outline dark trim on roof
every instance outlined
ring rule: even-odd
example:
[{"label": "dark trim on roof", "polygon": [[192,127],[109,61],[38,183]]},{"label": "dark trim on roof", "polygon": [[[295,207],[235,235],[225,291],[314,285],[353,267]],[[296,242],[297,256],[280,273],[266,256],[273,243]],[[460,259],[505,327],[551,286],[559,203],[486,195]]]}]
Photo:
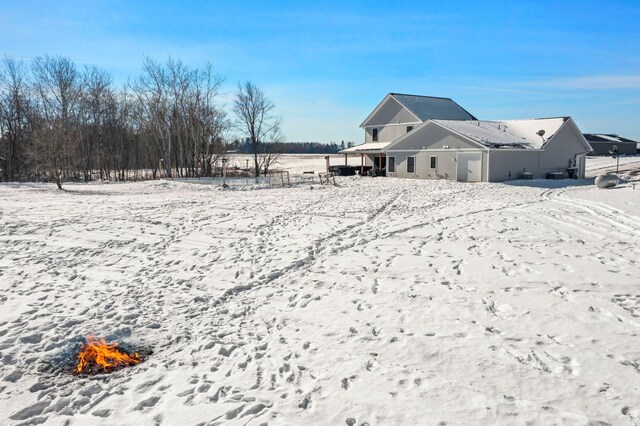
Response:
[{"label": "dark trim on roof", "polygon": [[423,95],[416,95],[412,94],[400,93],[391,92],[390,95],[395,95],[406,96],[417,97],[428,98],[441,99],[452,100],[451,98],[447,97],[442,97]]},{"label": "dark trim on roof", "polygon": [[[402,102],[394,96],[406,96],[410,97],[423,98],[438,99],[451,101],[454,104],[471,117],[471,120],[478,120],[476,117],[451,98],[447,97],[439,97],[435,96],[419,95],[399,93],[392,92],[387,95],[391,95],[398,102],[402,105]],[[405,108],[410,109],[405,106]]]},{"label": "dark trim on roof", "polygon": [[[626,138],[622,137],[616,134],[596,133],[584,133],[583,135],[588,141],[595,142],[619,143],[637,144],[639,142]],[[618,139],[618,141],[613,141],[600,136],[605,136]]]}]

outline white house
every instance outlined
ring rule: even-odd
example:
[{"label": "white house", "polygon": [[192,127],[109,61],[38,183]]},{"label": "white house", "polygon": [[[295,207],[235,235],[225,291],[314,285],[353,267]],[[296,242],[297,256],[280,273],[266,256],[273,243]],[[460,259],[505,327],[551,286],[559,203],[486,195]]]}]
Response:
[{"label": "white house", "polygon": [[451,99],[445,98],[389,93],[359,126],[365,130],[365,144],[340,151],[346,154],[362,154],[366,160],[365,164],[369,166],[374,164],[377,169],[386,169],[386,156],[383,150],[392,142],[430,119],[468,120],[475,119],[474,117]]},{"label": "white house", "polygon": [[[390,94],[363,123],[365,130],[365,143],[341,152],[346,153],[361,153],[369,156],[369,163],[386,170],[386,176],[428,179],[443,179],[476,182],[502,181],[525,177],[544,178],[550,173],[560,176],[584,177],[586,154],[592,149],[571,117],[520,120],[486,121],[478,120],[450,99],[403,95],[405,102],[399,102],[394,115],[389,99],[396,99],[398,95]],[[411,112],[409,98],[415,98],[418,105],[436,105],[441,108],[422,109],[423,115]],[[445,102],[421,101],[437,99]],[[448,114],[448,118],[436,117]]]}]

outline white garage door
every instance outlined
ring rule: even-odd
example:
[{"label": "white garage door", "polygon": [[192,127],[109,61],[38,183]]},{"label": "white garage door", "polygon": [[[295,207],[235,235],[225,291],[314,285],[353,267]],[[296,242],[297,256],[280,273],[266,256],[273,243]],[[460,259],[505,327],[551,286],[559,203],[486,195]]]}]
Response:
[{"label": "white garage door", "polygon": [[482,181],[482,153],[465,153],[459,152],[457,155],[457,181],[478,182]]}]

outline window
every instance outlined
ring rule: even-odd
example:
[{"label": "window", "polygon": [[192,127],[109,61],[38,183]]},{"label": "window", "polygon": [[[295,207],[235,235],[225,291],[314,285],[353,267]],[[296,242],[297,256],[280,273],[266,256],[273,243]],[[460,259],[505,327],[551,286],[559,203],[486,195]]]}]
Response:
[{"label": "window", "polygon": [[437,157],[435,156],[431,156],[430,159],[430,168],[432,169],[436,169],[437,161]]},{"label": "window", "polygon": [[377,128],[373,128],[372,131],[372,140],[373,142],[377,142],[378,140],[378,130]]},{"label": "window", "polygon": [[413,126],[408,126],[407,125],[406,130],[407,133],[413,130]]},{"label": "window", "polygon": [[407,157],[407,173],[413,174],[414,172],[415,174],[415,157],[411,156],[413,157]]},{"label": "window", "polygon": [[395,173],[395,157],[388,157],[388,172],[393,173]]}]

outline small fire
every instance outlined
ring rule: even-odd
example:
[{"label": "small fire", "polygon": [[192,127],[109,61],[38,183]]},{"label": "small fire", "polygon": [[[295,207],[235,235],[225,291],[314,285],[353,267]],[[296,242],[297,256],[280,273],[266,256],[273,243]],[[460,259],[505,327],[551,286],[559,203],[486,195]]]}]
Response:
[{"label": "small fire", "polygon": [[78,355],[78,361],[74,371],[78,374],[85,372],[93,365],[100,367],[106,372],[119,367],[138,364],[141,360],[138,352],[130,355],[118,349],[118,343],[114,342],[107,343],[104,339],[97,339],[93,337],[88,337],[86,345],[82,345],[81,350]]}]

